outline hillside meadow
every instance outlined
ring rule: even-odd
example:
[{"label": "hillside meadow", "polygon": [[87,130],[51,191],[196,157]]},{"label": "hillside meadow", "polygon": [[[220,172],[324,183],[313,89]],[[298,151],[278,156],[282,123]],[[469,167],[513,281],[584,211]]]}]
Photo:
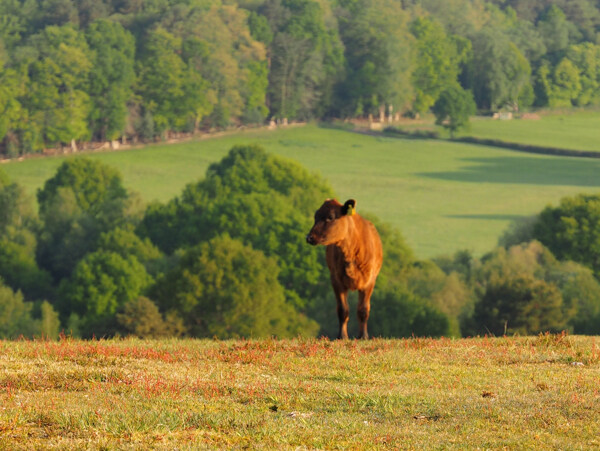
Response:
[{"label": "hillside meadow", "polygon": [[[259,144],[271,153],[293,159],[328,180],[341,201],[351,197],[357,199],[359,212],[369,212],[399,228],[409,244],[421,258],[450,254],[460,249],[468,249],[479,255],[488,251],[496,245],[498,238],[514,219],[539,213],[547,204],[557,204],[560,198],[583,192],[594,193],[600,191],[600,159],[557,157],[522,153],[482,146],[434,140],[418,140],[360,135],[346,131],[308,125],[275,130],[249,130],[218,137],[165,145],[153,145],[124,151],[87,153],[86,155],[118,168],[127,187],[139,192],[145,201],[167,201],[179,193],[186,184],[203,177],[210,163],[220,160],[234,144]],[[13,180],[23,185],[33,195],[53,173],[66,156],[28,159],[1,165]]]},{"label": "hillside meadow", "polygon": [[[491,117],[478,116],[471,118],[469,127],[458,132],[456,137],[473,137],[481,139],[501,140],[506,142],[537,146],[558,148],[572,150],[600,152],[600,111],[596,109],[570,109],[568,110],[543,110],[536,113],[522,115],[524,119],[520,119],[518,114],[514,120],[498,120]],[[442,128],[435,125],[435,117],[431,114],[426,114],[420,120],[402,121],[397,125],[402,129],[436,131],[443,137],[449,138],[449,133]]]},{"label": "hillside meadow", "polygon": [[575,150],[592,151],[600,152],[600,111],[595,111],[574,111],[534,114],[532,119],[494,120],[490,118],[472,120],[470,130],[461,134],[486,139],[496,139],[523,144],[552,147]]},{"label": "hillside meadow", "polygon": [[157,341],[123,340],[80,341],[76,340],[0,342],[0,449],[306,449],[590,449],[600,447],[600,350],[595,338],[553,335],[524,338],[421,339],[353,341],[305,340],[250,340],[246,341],[176,340]]}]

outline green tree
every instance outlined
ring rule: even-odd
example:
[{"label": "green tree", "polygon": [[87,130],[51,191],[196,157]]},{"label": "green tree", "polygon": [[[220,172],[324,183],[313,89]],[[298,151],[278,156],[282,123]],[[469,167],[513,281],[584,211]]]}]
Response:
[{"label": "green tree", "polygon": [[39,325],[39,335],[44,338],[51,339],[59,339],[60,323],[58,312],[55,311],[52,305],[47,301],[43,301],[40,306],[40,319],[36,321]]},{"label": "green tree", "polygon": [[37,260],[41,267],[49,271],[58,280],[69,275],[79,260],[87,253],[95,249],[100,233],[135,221],[135,197],[128,194],[123,185],[121,176],[118,171],[95,160],[87,158],[66,159],[53,177],[46,181],[43,188],[38,191],[38,199],[40,214],[43,226],[38,237]]},{"label": "green tree", "polygon": [[436,124],[448,129],[453,137],[458,130],[464,128],[468,128],[470,116],[475,114],[476,110],[476,106],[471,92],[463,90],[459,85],[455,84],[442,91],[435,103],[432,110],[436,118]]},{"label": "green tree", "polygon": [[133,36],[119,24],[105,19],[101,19],[90,24],[85,33],[88,44],[93,54],[93,68],[90,72],[90,78],[88,91],[93,105],[90,115],[90,127],[95,138],[101,140],[111,140],[120,137],[125,129],[127,113],[127,103],[131,98],[133,93],[132,88],[135,76],[134,69],[134,62],[135,44]]},{"label": "green tree", "polygon": [[17,338],[21,335],[29,337],[33,335],[36,331],[31,315],[33,304],[24,302],[21,292],[13,292],[10,288],[5,286],[0,279],[0,337],[4,339],[12,339]]},{"label": "green tree", "polygon": [[531,334],[551,330],[573,329],[574,324],[579,321],[578,309],[593,310],[598,302],[589,296],[594,291],[584,287],[579,291],[575,285],[577,280],[585,281],[585,275],[571,263],[560,263],[549,250],[536,240],[507,248],[499,248],[483,257],[471,278],[477,298],[472,315],[463,319],[463,333],[472,334],[492,333],[496,335],[508,333]]},{"label": "green tree", "polygon": [[591,105],[596,105],[600,104],[600,46],[589,43],[583,43],[578,45],[570,46],[567,52],[568,61],[572,61],[579,71],[580,89],[577,96],[574,100],[574,103],[579,106]]},{"label": "green tree", "polygon": [[412,48],[414,39],[408,29],[409,14],[402,9],[401,3],[390,0],[372,0],[360,2],[344,0],[340,4],[339,19],[340,35],[343,42],[346,67],[343,80],[339,83],[336,113],[348,117],[363,116],[385,112],[386,106],[389,111],[401,112],[409,109],[413,96],[413,88],[411,82],[412,64],[414,59]]},{"label": "green tree", "polygon": [[28,77],[24,95],[19,102],[28,110],[30,125],[37,137],[31,145],[35,151],[46,145],[62,145],[81,140],[87,140],[91,137],[88,125],[88,118],[90,110],[90,100],[87,91],[87,83],[92,64],[90,60],[90,51],[83,34],[69,25],[61,26],[49,26],[29,39],[29,50],[23,51]]},{"label": "green tree", "polygon": [[473,39],[473,57],[468,71],[469,77],[469,85],[472,89],[477,106],[481,109],[494,111],[505,106],[518,110],[521,98],[531,90],[530,78],[531,74],[531,68],[527,60],[515,45],[502,32],[492,29],[479,32]]},{"label": "green tree", "polygon": [[181,3],[164,16],[162,24],[182,40],[182,57],[191,71],[200,75],[206,82],[201,89],[204,97],[197,110],[197,126],[214,126],[223,127],[241,120],[254,122],[259,121],[267,114],[265,103],[267,84],[267,66],[265,46],[252,35],[251,26],[261,27],[266,24],[257,25],[259,14],[248,17],[247,12],[232,4],[225,5],[219,1],[209,2],[190,2],[188,6]]},{"label": "green tree", "polygon": [[376,288],[372,302],[373,306],[369,320],[369,326],[373,336],[390,337],[400,337],[425,336],[432,337],[447,336],[451,334],[449,318],[425,299],[419,297],[412,292],[403,284],[394,284],[381,288]]},{"label": "green tree", "polygon": [[545,46],[548,52],[552,54],[557,54],[566,49],[569,44],[569,24],[563,11],[557,5],[552,5],[543,13],[537,24],[538,30],[544,40]]},{"label": "green tree", "polygon": [[557,207],[548,206],[541,212],[533,230],[533,236],[550,249],[553,254],[560,260],[572,260],[584,264],[593,270],[596,277],[600,277],[600,196],[582,194],[577,196],[563,198]]},{"label": "green tree", "polygon": [[600,333],[600,281],[594,277],[593,272],[588,268],[582,265],[569,261],[565,262],[558,262],[548,268],[545,278],[558,286],[562,294],[565,305],[570,306],[572,310],[577,312],[569,319],[569,328],[576,334],[596,335]]},{"label": "green tree", "polygon": [[476,305],[473,319],[477,333],[498,335],[513,334],[529,335],[549,331],[560,331],[567,326],[566,319],[561,316],[562,297],[560,291],[555,286],[529,276],[520,275],[513,277],[492,278],[488,283],[481,299]]},{"label": "green tree", "polygon": [[[162,133],[169,129],[182,129],[188,121],[188,116],[178,114],[182,106],[187,104],[185,97],[186,92],[185,85],[188,72],[185,64],[179,55],[181,48],[181,41],[164,29],[159,27],[149,32],[144,44],[141,57],[138,61],[138,76],[137,91],[142,98],[144,108],[152,114],[156,131]],[[193,110],[187,113],[193,114]]]},{"label": "green tree", "polygon": [[554,69],[551,89],[549,99],[549,105],[552,107],[568,107],[572,106],[574,101],[580,96],[581,90],[581,85],[579,71],[572,61],[564,57]]},{"label": "green tree", "polygon": [[324,109],[329,107],[322,102],[332,97],[332,80],[342,67],[342,48],[335,19],[327,3],[310,0],[268,0],[261,6],[261,13],[268,18],[274,36],[269,50],[270,56],[269,86],[268,95],[272,115],[279,118],[306,118],[318,115],[318,108]]},{"label": "green tree", "polygon": [[118,329],[116,314],[122,310],[127,303],[137,299],[153,281],[141,264],[132,256],[124,258],[114,252],[98,251],[87,255],[78,263],[69,278],[62,281],[60,288],[60,299],[58,307],[64,322],[73,312],[80,316],[83,326],[82,330],[85,336],[113,334]]},{"label": "green tree", "polygon": [[37,244],[35,233],[38,226],[37,216],[34,211],[30,197],[26,195],[24,189],[16,184],[10,183],[4,172],[0,170],[0,278],[14,290],[20,290],[28,300],[52,297],[51,279],[48,273],[39,269],[35,259],[35,252]]},{"label": "green tree", "polygon": [[416,37],[416,62],[411,81],[415,89],[416,96],[413,106],[414,111],[422,113],[428,111],[434,104],[443,90],[456,85],[459,72],[460,57],[454,40],[447,36],[441,25],[427,18],[417,18],[410,26],[411,33]]},{"label": "green tree", "polygon": [[164,205],[154,205],[149,208],[139,228],[140,235],[149,237],[163,252],[171,253],[178,248],[184,248],[209,240],[222,233],[226,233],[270,257],[276,258],[280,267],[279,280],[285,289],[287,300],[304,313],[311,307],[307,303],[317,304],[328,284],[324,264],[320,259],[318,249],[306,245],[305,236],[311,225],[315,209],[328,197],[332,197],[331,188],[319,177],[310,173],[296,163],[269,155],[259,146],[235,146],[223,160],[210,166],[204,180],[186,186],[181,196]]},{"label": "green tree", "polygon": [[299,335],[314,336],[318,329],[318,325],[297,312],[286,302],[283,288],[278,281],[278,267],[275,259],[267,257],[262,253],[224,235],[192,248],[185,253],[177,267],[158,283],[155,295],[164,311],[174,311],[183,318],[190,335],[200,337],[216,336],[222,339],[236,337],[265,337],[273,335],[287,337]]},{"label": "green tree", "polygon": [[35,260],[36,239],[34,233],[26,229],[18,229],[10,227],[0,236],[0,276],[8,286],[15,290],[21,291],[27,300],[52,299],[54,291],[51,277],[49,273],[39,268]]},{"label": "green tree", "polygon": [[17,0],[6,0],[0,3],[0,16],[3,20],[0,20],[0,41],[8,49],[12,49],[21,41],[23,33],[26,27],[28,8],[23,6],[21,1]]},{"label": "green tree", "polygon": [[417,261],[406,270],[403,282],[409,291],[430,310],[442,314],[433,317],[445,316],[444,324],[447,329],[441,335],[461,337],[459,320],[464,310],[472,300],[469,289],[457,273],[453,272],[447,274],[435,263],[431,261]]},{"label": "green tree", "polygon": [[156,304],[146,297],[142,296],[124,303],[122,312],[117,314],[118,325],[122,327],[125,334],[133,335],[142,338],[156,338],[168,336],[179,336],[185,333],[185,326],[180,318],[172,314],[165,319],[162,316]]},{"label": "green tree", "polygon": [[11,157],[16,155],[20,152],[18,138],[16,134],[21,119],[25,113],[19,100],[19,96],[23,94],[24,90],[24,86],[23,79],[17,71],[11,68],[5,66],[5,62],[2,54],[1,45],[2,41],[0,39],[0,153],[4,153]]},{"label": "green tree", "polygon": [[131,256],[135,257],[146,269],[151,275],[156,275],[163,267],[163,255],[159,249],[147,238],[143,239],[136,235],[131,224],[124,227],[119,227],[108,231],[101,234],[95,249],[100,250],[117,253],[124,258]]}]

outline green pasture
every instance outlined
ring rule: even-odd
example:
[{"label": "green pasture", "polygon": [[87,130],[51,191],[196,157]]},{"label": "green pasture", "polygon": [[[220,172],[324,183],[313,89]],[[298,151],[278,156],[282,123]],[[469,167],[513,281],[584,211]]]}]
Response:
[{"label": "green pasture", "polygon": [[[222,158],[234,144],[258,143],[268,151],[297,161],[312,171],[316,171],[330,182],[341,201],[351,197],[357,199],[359,212],[369,212],[399,228],[409,244],[419,257],[430,257],[465,249],[481,254],[491,249],[512,220],[537,213],[548,204],[557,204],[562,197],[584,192],[600,192],[600,159],[557,157],[523,153],[483,146],[432,140],[417,140],[368,136],[350,132],[309,125],[269,131],[245,131],[221,137],[167,145],[153,145],[133,150],[85,154],[118,168],[123,175],[126,186],[141,193],[145,201],[166,201],[180,193],[185,184],[203,177],[209,164]],[[65,156],[12,162],[1,166],[13,180],[23,185],[33,194],[54,172]]]},{"label": "green pasture", "polygon": [[475,119],[471,121],[471,129],[461,134],[479,138],[492,139],[499,139],[504,141],[524,144],[577,150],[594,151],[600,152],[600,112],[594,111],[581,111],[572,113],[539,114],[537,119],[494,120],[490,118]]}]

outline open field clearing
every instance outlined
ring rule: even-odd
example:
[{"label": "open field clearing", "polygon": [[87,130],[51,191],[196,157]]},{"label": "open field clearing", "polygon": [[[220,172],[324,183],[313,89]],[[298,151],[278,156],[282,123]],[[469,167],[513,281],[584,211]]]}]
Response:
[{"label": "open field clearing", "polygon": [[111,340],[85,342],[76,340],[0,342],[0,449],[251,449],[397,449],[512,448],[525,449],[590,449],[600,447],[600,349],[594,338],[546,335],[527,338],[423,339],[354,341],[300,340],[200,341],[196,340],[168,341]]},{"label": "open field clearing", "polygon": [[570,112],[538,115],[538,119],[503,120],[481,119],[471,121],[471,130],[461,134],[479,138],[494,139],[523,144],[552,147],[576,150],[595,151],[600,152],[600,111],[580,111],[574,113]]},{"label": "open field clearing", "polygon": [[[470,136],[482,139],[492,139],[513,143],[573,150],[600,152],[600,110],[566,110],[564,111],[543,111],[539,113],[524,115],[525,119],[499,120],[481,116],[471,118],[469,129],[456,132],[458,137]],[[396,125],[401,129],[409,131],[423,130],[428,131],[436,131],[443,137],[449,138],[449,133],[441,127],[435,125],[435,117],[431,114],[426,114],[419,120],[405,120]]]},{"label": "open field clearing", "polygon": [[[165,201],[180,193],[185,184],[203,177],[209,164],[222,158],[234,144],[259,143],[269,152],[294,159],[309,169],[318,172],[329,181],[340,199],[357,198],[359,212],[369,212],[399,228],[419,257],[431,257],[465,248],[481,254],[492,249],[500,235],[514,218],[536,214],[548,204],[557,204],[561,198],[583,192],[594,193],[600,191],[600,159],[557,157],[522,153],[482,146],[431,140],[416,140],[367,136],[310,125],[272,131],[247,131],[224,137],[167,145],[155,145],[127,151],[87,154],[119,169],[123,175],[126,186],[140,192],[145,201],[157,200]],[[64,157],[53,157],[28,160],[1,165],[11,178],[24,186],[32,194],[52,175]]]}]

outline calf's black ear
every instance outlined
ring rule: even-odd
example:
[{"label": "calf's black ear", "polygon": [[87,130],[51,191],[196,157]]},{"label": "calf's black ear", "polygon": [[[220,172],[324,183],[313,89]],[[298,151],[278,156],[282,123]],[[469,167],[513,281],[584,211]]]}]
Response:
[{"label": "calf's black ear", "polygon": [[348,199],[344,204],[342,208],[342,214],[345,215],[354,215],[356,211],[356,201],[353,199]]}]

